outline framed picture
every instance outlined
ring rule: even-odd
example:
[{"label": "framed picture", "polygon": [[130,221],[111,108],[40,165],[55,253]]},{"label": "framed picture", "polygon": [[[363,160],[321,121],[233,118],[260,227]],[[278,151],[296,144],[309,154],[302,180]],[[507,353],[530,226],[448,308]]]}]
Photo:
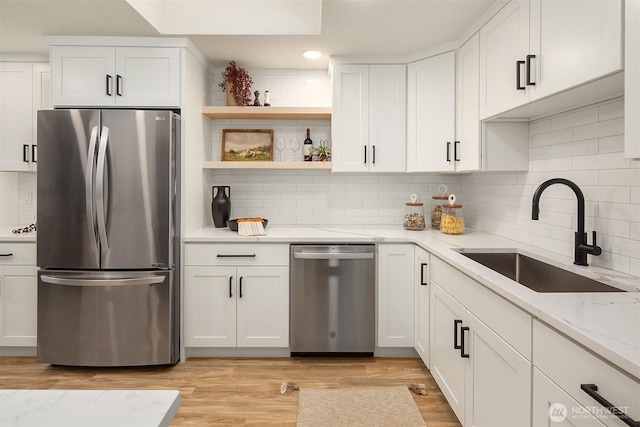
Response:
[{"label": "framed picture", "polygon": [[222,153],[221,157],[223,161],[271,161],[273,156],[273,143],[274,131],[271,129],[259,129],[255,130],[239,129],[223,129],[222,134]]}]

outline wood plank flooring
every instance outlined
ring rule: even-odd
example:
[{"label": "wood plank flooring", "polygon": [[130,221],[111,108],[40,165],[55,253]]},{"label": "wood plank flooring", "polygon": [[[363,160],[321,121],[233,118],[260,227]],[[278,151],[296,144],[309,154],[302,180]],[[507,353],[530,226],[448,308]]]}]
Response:
[{"label": "wood plank flooring", "polygon": [[192,358],[173,367],[147,368],[79,368],[57,367],[37,363],[34,357],[0,357],[0,388],[7,389],[176,389],[180,391],[181,406],[171,426],[274,425],[295,426],[298,392],[280,395],[281,382],[291,382],[302,388],[335,388],[408,385],[412,383],[424,383],[427,387],[427,396],[412,395],[428,427],[452,427],[460,425],[429,372],[420,359],[404,358]]}]

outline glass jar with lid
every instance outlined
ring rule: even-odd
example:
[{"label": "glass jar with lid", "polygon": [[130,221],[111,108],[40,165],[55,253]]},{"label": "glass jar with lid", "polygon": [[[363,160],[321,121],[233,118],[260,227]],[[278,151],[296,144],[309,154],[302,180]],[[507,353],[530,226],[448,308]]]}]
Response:
[{"label": "glass jar with lid", "polygon": [[465,227],[464,222],[463,205],[455,203],[455,195],[450,195],[448,199],[448,203],[442,205],[442,211],[440,223],[440,229],[442,233],[455,235],[464,233]]},{"label": "glass jar with lid", "polygon": [[411,198],[411,202],[406,202],[405,214],[404,218],[403,223],[404,228],[408,230],[424,230],[426,225],[424,213],[423,203],[417,201],[417,195],[412,193]]},{"label": "glass jar with lid", "polygon": [[430,222],[430,226],[435,229],[439,229],[440,225],[442,210],[442,205],[448,204],[447,187],[443,184],[438,187],[439,195],[432,196],[431,209]]}]

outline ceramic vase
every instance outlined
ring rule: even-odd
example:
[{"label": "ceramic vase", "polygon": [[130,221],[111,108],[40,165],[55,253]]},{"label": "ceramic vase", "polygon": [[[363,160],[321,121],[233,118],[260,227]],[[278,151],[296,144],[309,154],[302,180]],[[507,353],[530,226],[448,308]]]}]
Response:
[{"label": "ceramic vase", "polygon": [[230,186],[212,186],[212,202],[211,206],[214,225],[217,228],[223,228],[227,226],[227,222],[230,217],[231,206],[230,193]]}]

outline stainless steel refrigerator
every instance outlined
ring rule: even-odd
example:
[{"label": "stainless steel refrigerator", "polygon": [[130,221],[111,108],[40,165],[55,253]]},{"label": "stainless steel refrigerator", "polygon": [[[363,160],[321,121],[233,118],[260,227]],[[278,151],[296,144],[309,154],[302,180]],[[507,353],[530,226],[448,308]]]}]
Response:
[{"label": "stainless steel refrigerator", "polygon": [[180,116],[170,111],[116,110],[76,110],[38,111],[38,115],[37,237],[38,293],[37,352],[38,362],[72,366],[132,366],[173,364],[179,360],[179,276],[177,272],[179,249],[179,202],[178,198]]}]

